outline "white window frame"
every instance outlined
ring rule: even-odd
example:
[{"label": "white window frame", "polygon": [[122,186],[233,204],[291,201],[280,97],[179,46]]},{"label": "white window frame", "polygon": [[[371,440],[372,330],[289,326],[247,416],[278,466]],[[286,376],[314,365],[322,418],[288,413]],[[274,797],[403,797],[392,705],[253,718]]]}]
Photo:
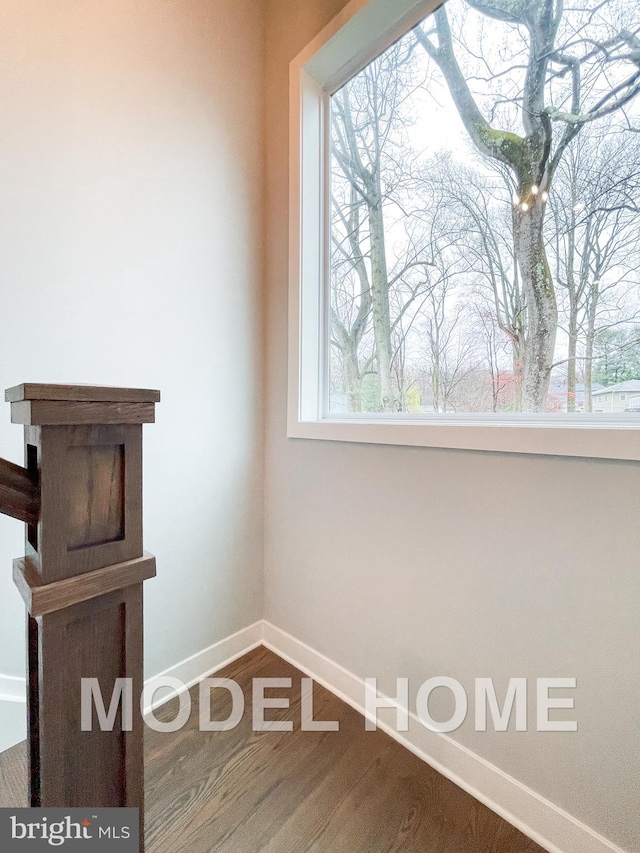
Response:
[{"label": "white window frame", "polygon": [[534,454],[640,460],[640,420],[631,415],[547,414],[479,415],[371,415],[349,414],[328,416],[328,385],[327,328],[329,239],[328,164],[331,156],[328,126],[331,95],[402,35],[440,5],[440,0],[353,0],[290,65],[290,206],[289,375],[287,433],[292,438]]}]

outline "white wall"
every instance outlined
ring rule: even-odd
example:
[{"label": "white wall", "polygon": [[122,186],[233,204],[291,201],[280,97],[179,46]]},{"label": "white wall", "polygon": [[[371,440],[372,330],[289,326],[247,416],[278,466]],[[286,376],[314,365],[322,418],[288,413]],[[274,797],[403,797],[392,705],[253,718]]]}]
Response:
[{"label": "white wall", "polygon": [[474,677],[575,676],[578,680],[576,716],[580,726],[578,734],[535,733],[479,734],[467,723],[455,736],[472,750],[626,849],[640,850],[638,695],[640,676],[640,576],[635,532],[640,518],[639,466],[635,464],[292,440],[286,439],[287,339],[287,119],[288,63],[345,4],[340,0],[269,0],[267,19],[267,272],[268,352],[266,473],[265,618],[362,677],[377,676],[388,693],[396,676],[409,677],[415,687],[432,675],[450,675],[472,690]]},{"label": "white wall", "polygon": [[[0,389],[24,381],[95,383],[159,388],[163,392],[156,425],[145,427],[145,547],[158,556],[158,578],[146,584],[146,670],[150,676],[260,618],[262,601],[262,340],[261,311],[263,155],[263,21],[261,0],[4,0],[0,6],[0,292]],[[24,619],[22,603],[11,582],[11,560],[23,553],[21,524],[0,517],[0,674],[24,674]],[[22,428],[9,424],[9,406],[0,404],[0,455],[22,463]]]}]

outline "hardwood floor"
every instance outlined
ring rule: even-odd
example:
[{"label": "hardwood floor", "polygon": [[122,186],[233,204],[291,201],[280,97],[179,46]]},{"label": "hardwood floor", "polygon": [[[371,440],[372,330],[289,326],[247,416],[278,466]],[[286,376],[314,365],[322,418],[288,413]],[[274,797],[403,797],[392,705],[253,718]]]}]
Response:
[{"label": "hardwood floor", "polygon": [[[320,686],[314,687],[314,719],[339,720],[339,732],[304,732],[300,730],[300,672],[261,646],[215,675],[235,679],[245,692],[247,711],[237,728],[228,732],[198,732],[198,689],[192,690],[193,707],[190,723],[182,730],[169,735],[146,730],[147,853],[374,853],[544,853],[540,847],[380,731],[366,733],[362,716]],[[253,732],[250,708],[252,678],[293,678],[293,689],[266,693],[291,697],[290,709],[268,709],[266,719],[294,721],[294,732]],[[0,807],[26,805],[26,757],[23,743],[0,756]],[[212,719],[226,719],[232,705],[227,690],[212,692]],[[174,718],[178,704],[171,702],[156,713],[161,720]]]}]

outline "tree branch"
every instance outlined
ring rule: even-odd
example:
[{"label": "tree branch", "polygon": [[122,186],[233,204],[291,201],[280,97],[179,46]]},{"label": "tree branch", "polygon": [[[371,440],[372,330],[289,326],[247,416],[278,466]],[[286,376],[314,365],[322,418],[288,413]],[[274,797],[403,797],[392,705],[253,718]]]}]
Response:
[{"label": "tree branch", "polygon": [[[483,153],[512,167],[518,162],[524,141],[517,134],[492,128],[481,112],[477,104],[455,56],[452,37],[446,9],[440,6],[434,16],[438,38],[438,47],[433,44],[420,26],[415,29],[416,38],[425,51],[439,66],[444,76],[457,109],[468,133],[477,148]],[[505,3],[510,0],[501,0]]]}]

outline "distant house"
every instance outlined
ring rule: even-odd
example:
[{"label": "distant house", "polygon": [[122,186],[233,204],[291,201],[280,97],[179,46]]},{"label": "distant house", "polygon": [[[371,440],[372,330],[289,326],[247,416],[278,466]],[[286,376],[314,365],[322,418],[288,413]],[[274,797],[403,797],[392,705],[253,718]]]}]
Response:
[{"label": "distant house", "polygon": [[[551,383],[549,391],[550,400],[555,403],[555,410],[562,412],[567,412],[568,408],[568,393],[566,377],[563,379],[557,380]],[[585,407],[586,387],[584,383],[577,382],[575,389],[575,398],[574,411],[579,412],[585,412]],[[592,388],[592,394],[599,390],[603,389],[604,386],[598,383],[593,383]]]},{"label": "distant house", "polygon": [[611,386],[602,388],[598,390],[594,390],[592,394],[593,404],[593,411],[601,413],[622,413],[628,410],[630,402],[640,397],[640,380],[631,380]]},{"label": "distant house", "polygon": [[628,398],[628,405],[626,411],[631,412],[636,412],[640,413],[640,395],[635,395]]}]

